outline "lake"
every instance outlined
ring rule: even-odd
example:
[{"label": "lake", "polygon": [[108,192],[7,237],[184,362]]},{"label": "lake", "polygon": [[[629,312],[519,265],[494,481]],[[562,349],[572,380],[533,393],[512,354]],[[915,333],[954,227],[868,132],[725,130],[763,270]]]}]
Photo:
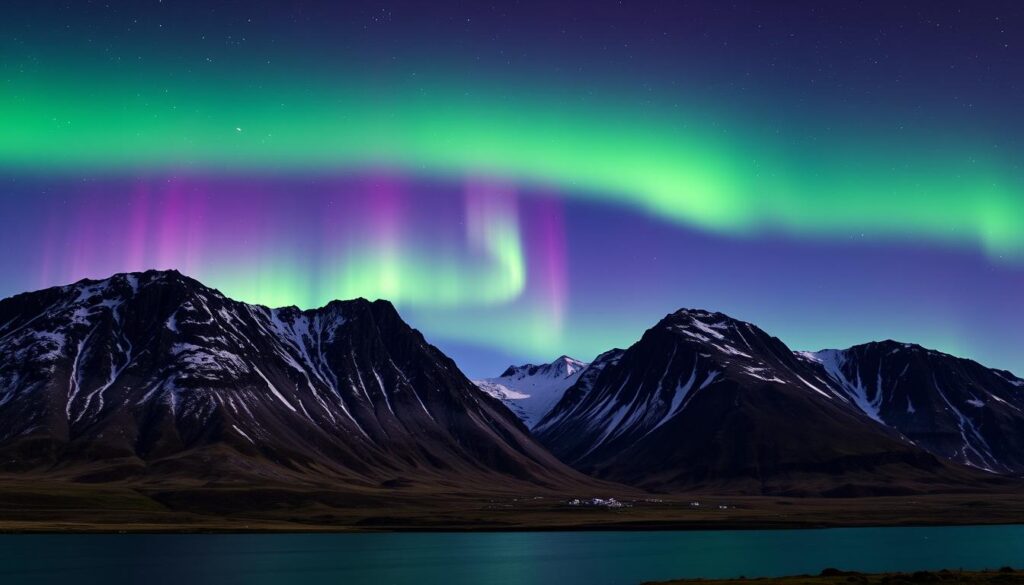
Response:
[{"label": "lake", "polygon": [[634,585],[644,580],[692,577],[764,576],[819,572],[824,567],[871,571],[1024,566],[1024,525],[1004,526],[919,527],[755,531],[456,533],[155,535],[0,535],[0,583],[83,584],[135,583],[156,584],[284,584],[477,585],[481,584]]}]

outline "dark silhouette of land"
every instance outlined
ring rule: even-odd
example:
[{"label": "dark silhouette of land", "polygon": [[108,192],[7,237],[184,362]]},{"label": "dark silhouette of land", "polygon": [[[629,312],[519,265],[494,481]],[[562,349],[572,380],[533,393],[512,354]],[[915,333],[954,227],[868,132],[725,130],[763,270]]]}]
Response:
[{"label": "dark silhouette of land", "polygon": [[951,584],[1008,585],[1024,583],[1024,573],[1009,567],[1005,567],[998,570],[974,571],[947,570],[935,571],[919,571],[911,573],[864,573],[827,569],[815,576],[802,575],[772,578],[712,580],[695,579],[691,580],[677,580],[645,583],[644,585],[784,585],[908,585]]}]

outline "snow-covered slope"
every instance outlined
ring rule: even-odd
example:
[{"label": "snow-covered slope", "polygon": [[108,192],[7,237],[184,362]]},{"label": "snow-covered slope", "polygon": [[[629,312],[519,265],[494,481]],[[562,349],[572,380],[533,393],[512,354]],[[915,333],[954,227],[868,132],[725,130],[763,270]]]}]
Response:
[{"label": "snow-covered slope", "polygon": [[683,309],[665,317],[626,350],[609,352],[592,366],[533,431],[559,458],[597,477],[658,489],[698,488],[735,490],[754,493],[831,494],[913,492],[954,476],[972,477],[970,470],[954,470],[855,404],[818,362],[794,353],[780,341],[753,325],[720,313]]},{"label": "snow-covered slope", "polygon": [[388,301],[334,301],[319,309],[269,308],[236,301],[176,272],[148,271],[22,294],[0,301],[0,469],[89,469],[105,478],[169,474],[204,480],[255,477],[277,481],[287,476],[340,479],[371,486],[400,476],[404,481],[443,476],[467,483],[489,476],[553,484],[578,476],[551,456],[501,404],[481,394],[449,359],[406,324]]},{"label": "snow-covered slope", "polygon": [[530,428],[534,427],[554,406],[561,398],[566,389],[575,384],[589,364],[564,355],[548,364],[538,365],[529,364],[520,366],[511,366],[498,377],[474,381],[479,388],[491,396],[500,400]]},{"label": "snow-covered slope", "polygon": [[896,430],[916,444],[940,456],[981,469],[1005,473],[1024,473],[1024,382],[1009,372],[987,368],[975,362],[928,349],[918,345],[887,340],[859,345],[843,350],[832,349],[797,354],[802,358],[819,365],[831,379],[834,387],[844,393],[852,404],[872,418]]}]

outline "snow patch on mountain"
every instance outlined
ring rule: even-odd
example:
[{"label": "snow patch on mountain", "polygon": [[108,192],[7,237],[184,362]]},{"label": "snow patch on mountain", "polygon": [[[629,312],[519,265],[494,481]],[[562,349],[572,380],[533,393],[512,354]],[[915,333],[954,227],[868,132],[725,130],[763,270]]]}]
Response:
[{"label": "snow patch on mountain", "polygon": [[874,396],[869,396],[869,390],[862,381],[859,368],[855,379],[850,379],[842,370],[848,359],[845,351],[828,349],[815,352],[798,352],[799,355],[822,365],[826,372],[841,389],[856,405],[863,412],[871,418],[885,425],[880,414],[880,407],[884,394],[879,374]]},{"label": "snow patch on mountain", "polygon": [[578,380],[589,364],[564,355],[549,364],[538,365],[528,364],[520,366],[510,366],[498,377],[473,381],[482,391],[503,402],[531,430],[559,401],[566,390]]}]

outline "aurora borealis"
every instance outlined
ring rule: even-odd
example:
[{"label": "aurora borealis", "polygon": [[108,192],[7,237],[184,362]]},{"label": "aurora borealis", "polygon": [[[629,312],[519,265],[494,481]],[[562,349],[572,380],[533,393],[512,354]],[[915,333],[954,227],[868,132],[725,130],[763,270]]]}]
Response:
[{"label": "aurora borealis", "polygon": [[662,315],[684,305],[716,309],[758,323],[797,349],[841,346],[883,337],[912,341],[1024,372],[1024,183],[1020,72],[1024,67],[1020,8],[1010,1],[963,5],[928,2],[883,2],[826,8],[813,3],[619,3],[482,5],[164,2],[13,2],[0,28],[0,240],[8,252],[0,261],[0,296],[125,270],[175,267],[237,298],[272,305],[316,306],[336,297],[387,298],[472,375],[495,374],[507,361],[546,360],[564,352],[585,360],[612,346],[626,346]]}]

